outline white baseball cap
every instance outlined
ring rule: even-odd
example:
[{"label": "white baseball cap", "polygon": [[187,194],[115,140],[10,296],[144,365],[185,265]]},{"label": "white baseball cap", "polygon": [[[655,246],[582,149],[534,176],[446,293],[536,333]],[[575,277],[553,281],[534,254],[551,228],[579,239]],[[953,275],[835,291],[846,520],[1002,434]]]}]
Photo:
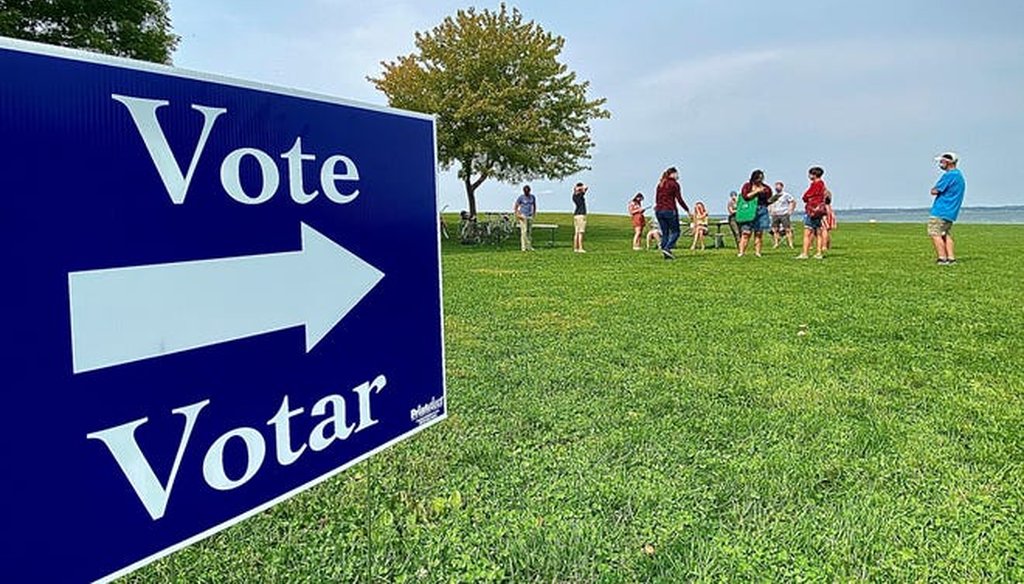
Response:
[{"label": "white baseball cap", "polygon": [[954,152],[946,152],[933,159],[937,162],[943,160],[956,164],[959,160],[958,155]]}]

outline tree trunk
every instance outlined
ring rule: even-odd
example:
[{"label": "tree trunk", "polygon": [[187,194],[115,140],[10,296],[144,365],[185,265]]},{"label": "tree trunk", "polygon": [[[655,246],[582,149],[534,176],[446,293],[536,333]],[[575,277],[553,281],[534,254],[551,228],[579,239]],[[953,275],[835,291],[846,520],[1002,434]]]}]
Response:
[{"label": "tree trunk", "polygon": [[488,177],[488,171],[485,169],[476,180],[473,180],[469,172],[464,172],[464,181],[469,207],[469,212],[471,216],[475,216],[477,211],[476,206],[475,192],[479,187]]},{"label": "tree trunk", "polygon": [[477,211],[476,206],[475,191],[478,185],[474,185],[467,177],[464,181],[468,203],[470,216],[475,216]]}]

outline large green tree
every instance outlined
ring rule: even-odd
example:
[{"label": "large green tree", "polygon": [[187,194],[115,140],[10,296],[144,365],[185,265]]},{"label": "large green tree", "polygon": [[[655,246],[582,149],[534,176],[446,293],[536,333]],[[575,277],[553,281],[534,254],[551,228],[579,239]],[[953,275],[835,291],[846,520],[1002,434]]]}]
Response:
[{"label": "large green tree", "polygon": [[180,38],[172,32],[167,0],[0,0],[0,35],[56,45],[90,50],[113,55],[168,64]]},{"label": "large green tree", "polygon": [[438,158],[444,169],[458,163],[458,174],[465,186],[470,212],[476,214],[476,189],[488,178],[511,182],[541,178],[560,179],[585,169],[593,144],[589,121],[611,115],[602,107],[606,99],[587,99],[588,84],[557,60],[566,41],[525,20],[518,9],[507,9],[503,3],[498,11],[462,9],[429,32],[415,34],[416,52],[382,64],[383,74],[368,79],[387,96],[391,106],[437,115]]}]

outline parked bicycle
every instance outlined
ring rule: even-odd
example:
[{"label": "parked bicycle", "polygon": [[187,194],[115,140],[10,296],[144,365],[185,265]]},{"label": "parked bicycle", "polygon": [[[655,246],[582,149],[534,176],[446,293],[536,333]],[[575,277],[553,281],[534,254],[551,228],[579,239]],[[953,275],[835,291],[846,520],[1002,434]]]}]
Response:
[{"label": "parked bicycle", "polygon": [[515,230],[515,226],[509,214],[485,213],[483,220],[465,211],[461,211],[460,216],[460,227],[459,231],[461,243],[471,245],[483,243],[497,245],[511,237]]}]

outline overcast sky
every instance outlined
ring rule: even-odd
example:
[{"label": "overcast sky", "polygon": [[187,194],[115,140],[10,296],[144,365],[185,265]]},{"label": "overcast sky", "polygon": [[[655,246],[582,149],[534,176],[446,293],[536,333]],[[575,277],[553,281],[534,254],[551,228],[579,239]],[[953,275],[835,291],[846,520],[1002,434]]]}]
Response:
[{"label": "overcast sky", "polygon": [[[1010,0],[810,2],[737,2],[706,0],[607,2],[535,0],[507,3],[567,41],[562,60],[591,84],[591,97],[607,97],[612,119],[594,121],[594,169],[555,183],[533,181],[541,210],[570,210],[571,185],[580,179],[590,185],[591,211],[624,214],[626,201],[637,191],[650,195],[663,168],[679,166],[686,201],[704,200],[713,212],[723,210],[728,190],[737,189],[753,168],[763,168],[770,180],[783,180],[794,195],[803,193],[809,165],[822,165],[839,208],[926,206],[938,171],[931,158],[945,150],[958,151],[967,181],[967,206],[1024,204],[1024,191],[1012,177],[1024,152],[1024,3]],[[173,26],[182,39],[174,60],[179,67],[319,92],[374,104],[387,103],[365,78],[380,73],[379,63],[413,51],[413,33],[429,29],[461,7],[496,8],[497,2],[466,3],[441,0],[248,0],[171,0]],[[480,210],[507,210],[520,187],[487,181],[478,193]],[[439,181],[441,203],[454,210],[466,208],[464,190],[450,171]]]}]

